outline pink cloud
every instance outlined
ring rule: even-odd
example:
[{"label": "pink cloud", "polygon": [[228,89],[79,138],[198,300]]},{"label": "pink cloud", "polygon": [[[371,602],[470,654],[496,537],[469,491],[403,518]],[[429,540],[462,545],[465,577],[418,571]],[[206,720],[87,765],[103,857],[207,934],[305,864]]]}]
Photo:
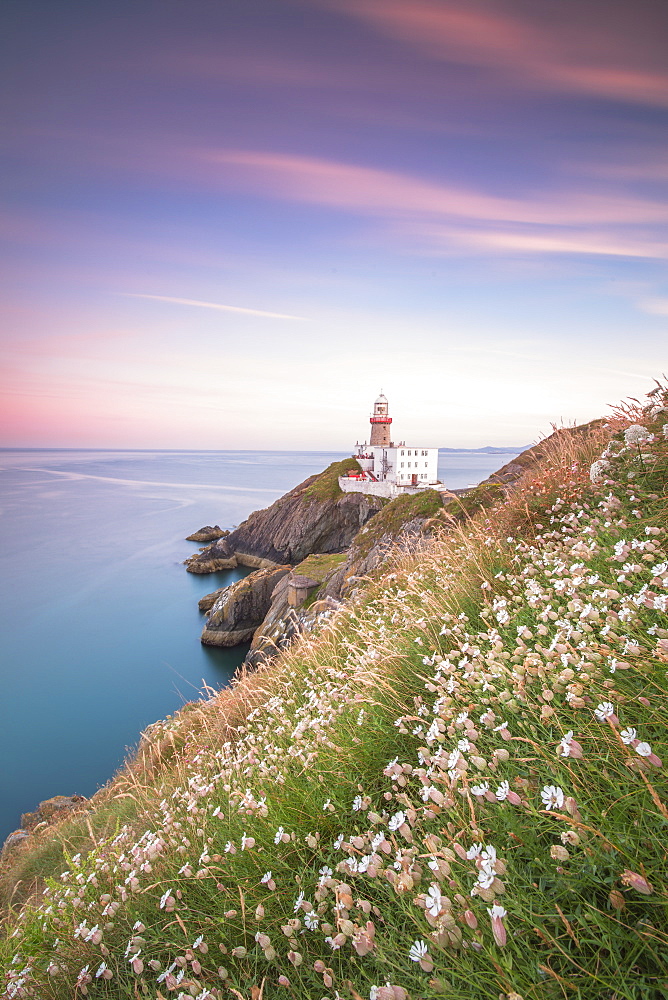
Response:
[{"label": "pink cloud", "polygon": [[500,3],[493,6],[476,3],[418,0],[409,4],[402,0],[332,0],[331,6],[364,20],[383,32],[418,47],[431,56],[462,64],[503,71],[511,78],[530,80],[545,87],[658,106],[668,106],[668,82],[658,21],[654,32],[646,30],[651,18],[635,16],[632,4],[626,11],[616,8],[604,19],[598,17],[598,10],[572,6],[565,18],[562,5],[556,5],[557,17],[546,7],[525,8],[522,16],[511,6]]},{"label": "pink cloud", "polygon": [[434,183],[394,172],[307,157],[249,151],[222,151],[202,154],[212,162],[225,165],[227,178],[244,187],[285,198],[394,218],[408,216],[467,218],[471,222],[488,221],[545,225],[642,224],[668,220],[668,204],[622,195],[571,191],[553,192],[543,197],[522,199],[501,198],[475,190]]},{"label": "pink cloud", "polygon": [[624,240],[612,234],[600,233],[558,232],[554,233],[482,232],[470,232],[457,234],[447,233],[445,238],[450,241],[454,238],[472,246],[502,251],[515,251],[533,253],[568,253],[660,259],[668,259],[668,244],[638,240]]}]

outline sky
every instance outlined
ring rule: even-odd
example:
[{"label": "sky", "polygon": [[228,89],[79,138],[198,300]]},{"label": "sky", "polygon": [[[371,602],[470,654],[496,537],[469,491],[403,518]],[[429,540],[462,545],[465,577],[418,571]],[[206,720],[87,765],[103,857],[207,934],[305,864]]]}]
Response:
[{"label": "sky", "polygon": [[0,268],[3,392],[0,447],[347,449],[368,435],[371,404],[381,390],[388,396],[396,437],[425,446],[527,445],[561,425],[593,419],[624,397],[642,397],[668,367],[668,18],[656,0],[172,0],[4,0],[0,14]]}]

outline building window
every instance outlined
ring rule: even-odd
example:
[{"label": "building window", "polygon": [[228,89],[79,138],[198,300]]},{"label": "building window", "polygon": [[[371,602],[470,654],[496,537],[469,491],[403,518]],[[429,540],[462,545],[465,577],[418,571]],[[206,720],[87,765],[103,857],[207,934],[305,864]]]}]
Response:
[{"label": "building window", "polygon": [[402,449],[401,454],[402,458],[404,456],[404,452]]},{"label": "building window", "polygon": [[[401,464],[401,468],[404,468],[404,464],[406,463],[402,462],[399,464]],[[403,455],[403,452],[402,453]]]}]

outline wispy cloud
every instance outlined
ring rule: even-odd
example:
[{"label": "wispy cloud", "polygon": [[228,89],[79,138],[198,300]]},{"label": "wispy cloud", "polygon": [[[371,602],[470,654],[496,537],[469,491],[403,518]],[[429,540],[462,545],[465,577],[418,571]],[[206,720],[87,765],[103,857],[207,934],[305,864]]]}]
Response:
[{"label": "wispy cloud", "polygon": [[138,293],[121,293],[128,297],[145,299],[196,307],[267,318],[305,321],[306,317],[298,316],[224,304],[184,298]]},{"label": "wispy cloud", "polygon": [[563,190],[542,197],[521,199],[501,198],[480,191],[431,182],[407,175],[385,170],[308,157],[243,150],[224,150],[201,154],[213,162],[241,168],[236,181],[244,186],[267,189],[273,194],[301,201],[362,211],[366,214],[443,216],[462,217],[478,221],[485,220],[532,224],[574,224],[611,223],[634,224],[668,221],[668,204],[621,194],[604,194]]},{"label": "wispy cloud", "polygon": [[486,232],[476,231],[458,232],[447,231],[442,235],[445,241],[459,239],[462,243],[481,248],[503,251],[516,251],[534,253],[580,254],[657,259],[668,259],[668,244],[649,240],[635,239],[624,239],[604,232],[596,233],[582,233],[571,231],[546,233],[510,232],[494,231]]},{"label": "wispy cloud", "polygon": [[399,235],[425,248],[442,250],[447,245],[481,252],[562,253],[668,259],[668,244],[655,234],[655,226],[668,220],[668,204],[616,190],[596,191],[564,188],[518,198],[503,198],[475,189],[434,182],[386,170],[314,158],[245,150],[205,152],[201,156],[223,167],[224,181],[263,194],[342,210],[383,219]]},{"label": "wispy cloud", "polygon": [[599,7],[582,5],[570,9],[567,19],[559,7],[555,18],[546,6],[525,8],[523,16],[514,8],[499,2],[490,13],[489,6],[454,0],[416,0],[409,5],[403,0],[331,0],[331,5],[371,24],[382,32],[418,47],[432,57],[503,73],[510,79],[532,80],[535,86],[592,95],[603,98],[663,107],[668,106],[668,76],[661,54],[661,40],[643,33],[643,18],[633,16],[633,7],[624,12],[618,5],[607,19],[599,18]]}]

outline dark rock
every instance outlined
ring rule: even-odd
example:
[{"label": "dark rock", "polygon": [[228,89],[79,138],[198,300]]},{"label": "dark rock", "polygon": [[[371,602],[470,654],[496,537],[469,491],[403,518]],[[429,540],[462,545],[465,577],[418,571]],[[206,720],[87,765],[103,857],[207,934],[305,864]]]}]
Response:
[{"label": "dark rock", "polygon": [[198,607],[201,612],[206,612],[210,611],[217,600],[226,588],[222,587],[215,591],[206,595],[199,599],[198,603]]},{"label": "dark rock", "polygon": [[30,832],[43,822],[48,825],[61,817],[65,811],[71,811],[87,800],[81,795],[64,796],[59,795],[39,803],[38,807],[34,812],[23,814],[21,818],[21,827]]},{"label": "dark rock", "polygon": [[219,525],[211,526],[208,525],[201,528],[193,534],[187,536],[186,540],[198,542],[212,542],[218,539],[229,535],[229,531],[221,529]]},{"label": "dark rock", "polygon": [[288,604],[289,575],[279,581],[272,594],[271,602],[263,621],[255,631],[249,652],[245,660],[246,666],[257,666],[276,655],[279,651],[287,647],[295,636],[301,632],[300,615]]},{"label": "dark rock", "polygon": [[290,571],[289,565],[276,568],[257,570],[228,587],[223,589],[213,605],[202,633],[201,640],[203,644],[230,647],[251,640],[257,628],[261,625],[272,603],[272,595],[277,585]]},{"label": "dark rock", "polygon": [[298,563],[311,553],[337,553],[345,550],[362,526],[388,502],[383,498],[356,493],[343,493],[338,486],[338,477],[354,460],[348,459],[341,463],[336,463],[323,473],[307,479],[266,509],[255,512],[225,539],[241,563],[250,565]]},{"label": "dark rock", "polygon": [[0,851],[0,859],[5,860],[7,856],[26,841],[30,836],[27,830],[19,829],[9,834],[5,840]]},{"label": "dark rock", "polygon": [[205,548],[199,553],[184,561],[188,572],[196,574],[206,574],[236,567],[238,562],[229,542],[230,535],[226,535]]},{"label": "dark rock", "polygon": [[39,828],[50,826],[69,812],[73,811],[88,800],[84,797],[79,795],[65,796],[59,795],[39,803],[36,811],[26,813],[21,816],[21,828],[10,833],[4,843],[0,852],[0,858],[5,860],[8,854],[12,852],[30,839],[33,832]]}]

